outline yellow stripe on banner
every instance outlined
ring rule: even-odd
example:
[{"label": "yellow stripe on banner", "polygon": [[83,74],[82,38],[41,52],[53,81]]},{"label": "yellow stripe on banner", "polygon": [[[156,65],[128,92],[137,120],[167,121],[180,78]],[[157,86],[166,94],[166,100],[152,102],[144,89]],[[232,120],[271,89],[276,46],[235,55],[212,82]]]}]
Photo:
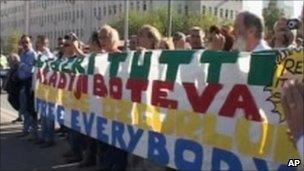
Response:
[{"label": "yellow stripe on banner", "polygon": [[73,109],[81,110],[80,111],[88,113],[90,111],[89,108],[88,95],[86,94],[81,94],[81,98],[79,99],[76,98],[73,92],[60,89],[57,89],[51,86],[48,86],[43,84],[39,84],[36,89],[36,97],[37,97],[48,102],[56,103],[58,105],[62,105],[66,108]]},{"label": "yellow stripe on banner", "polygon": [[[199,142],[203,145],[219,148],[231,151],[232,149],[243,155],[260,158],[267,158],[267,160],[272,160],[279,163],[286,164],[290,158],[299,158],[299,155],[296,149],[286,135],[287,126],[282,124],[275,124],[267,123],[267,119],[259,123],[255,122],[253,123],[260,125],[259,137],[257,141],[252,140],[251,129],[253,122],[249,121],[244,118],[240,118],[236,120],[235,130],[234,135],[226,135],[218,132],[217,129],[219,116],[215,114],[204,114],[186,111],[169,109],[166,114],[161,114],[159,107],[154,106],[147,104],[140,104],[125,100],[119,100],[108,98],[104,98],[99,102],[102,107],[102,111],[100,111],[105,118],[118,121],[127,124],[133,125],[145,130],[150,130],[173,136],[187,138]],[[37,86],[36,92],[36,96],[48,102],[52,102],[65,107],[86,112],[90,111],[88,99],[88,95],[82,94],[80,99],[76,99],[72,91],[70,92],[56,89],[52,87],[41,84]]]}]

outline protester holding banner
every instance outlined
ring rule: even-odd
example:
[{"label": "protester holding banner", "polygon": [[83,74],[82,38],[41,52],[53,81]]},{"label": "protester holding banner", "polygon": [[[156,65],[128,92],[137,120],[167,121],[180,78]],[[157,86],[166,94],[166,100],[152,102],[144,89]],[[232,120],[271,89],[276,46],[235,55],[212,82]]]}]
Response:
[{"label": "protester holding banner", "polygon": [[[82,160],[83,156],[83,151],[85,147],[85,140],[84,135],[78,132],[67,127],[66,127],[68,135],[68,141],[71,149],[64,153],[62,157],[65,157],[66,162],[69,163],[78,162]],[[68,60],[74,60],[78,58],[82,58],[83,57],[78,55],[84,54],[83,53],[80,48],[79,42],[76,34],[75,33],[71,33],[69,34],[64,36],[65,41],[64,46],[64,51],[63,58],[67,59]]]},{"label": "protester holding banner", "polygon": [[[50,118],[49,116],[54,115],[49,113],[51,111],[40,113],[41,123],[41,133],[39,141],[36,142],[37,145],[40,145],[40,148],[47,148],[52,146],[55,144],[54,141],[54,121],[55,123],[54,118]],[[42,35],[38,35],[36,41],[36,48],[39,62],[40,61],[47,61],[55,58],[55,57],[50,51],[48,47],[48,38]]]},{"label": "protester holding banner", "polygon": [[20,99],[20,112],[24,115],[23,134],[20,136],[27,136],[28,134],[28,140],[37,140],[38,137],[37,132],[37,116],[35,112],[34,111],[34,96],[32,90],[32,79],[34,63],[37,55],[32,46],[31,37],[27,35],[22,35],[21,40],[21,44],[23,48],[23,52],[21,56],[19,67],[17,72],[18,76],[18,77],[21,81]]},{"label": "protester holding banner", "polygon": [[190,37],[189,38],[189,42],[191,46],[192,49],[205,49],[204,39],[205,37],[205,33],[202,28],[198,27],[199,26],[195,26],[191,28],[189,32]]},{"label": "protester holding banner", "polygon": [[[126,168],[127,164],[127,157],[128,153],[125,151],[117,148],[113,146],[108,146],[107,144],[103,143],[99,143],[99,154],[100,166],[102,169],[109,170],[123,170]],[[100,47],[101,47],[103,51],[111,53],[122,53],[119,49],[118,50],[120,38],[119,40],[119,35],[117,30],[108,25],[104,25],[99,31],[99,39]]]},{"label": "protester holding banner", "polygon": [[255,52],[256,51],[267,50],[271,49],[265,40],[263,40],[263,27],[264,29],[263,23],[261,18],[254,14],[247,11],[238,14],[235,21],[234,26],[234,32],[235,36],[234,49],[241,51]]},{"label": "protester holding banner", "polygon": [[186,40],[186,35],[184,33],[180,32],[177,32],[173,34],[173,38],[174,48],[177,50],[185,50],[187,49],[186,44],[187,43]]},{"label": "protester holding banner", "polygon": [[154,27],[150,25],[143,25],[138,31],[138,45],[140,48],[147,49],[158,49],[160,46],[161,39],[161,35],[157,28]]},{"label": "protester holding banner", "polygon": [[[82,168],[83,167],[87,167],[91,166],[96,165],[97,153],[97,147],[98,143],[103,143],[101,142],[100,142],[95,139],[86,136],[85,147],[83,159],[79,164],[78,167]],[[97,54],[102,52],[101,46],[100,45],[98,35],[100,34],[96,31],[94,31],[91,36],[89,43],[90,53],[88,56],[96,56]]]},{"label": "protester holding banner", "polygon": [[209,42],[208,49],[211,50],[223,50],[224,48],[225,42],[226,42],[225,38],[222,34],[220,29],[216,26],[214,25],[209,28]]}]

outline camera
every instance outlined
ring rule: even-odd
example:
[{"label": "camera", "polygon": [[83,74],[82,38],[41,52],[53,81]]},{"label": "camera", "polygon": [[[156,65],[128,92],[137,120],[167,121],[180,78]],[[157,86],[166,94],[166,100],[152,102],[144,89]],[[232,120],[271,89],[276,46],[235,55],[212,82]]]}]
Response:
[{"label": "camera", "polygon": [[297,29],[299,29],[300,25],[300,21],[297,19],[289,19],[287,22],[288,29],[292,30]]}]

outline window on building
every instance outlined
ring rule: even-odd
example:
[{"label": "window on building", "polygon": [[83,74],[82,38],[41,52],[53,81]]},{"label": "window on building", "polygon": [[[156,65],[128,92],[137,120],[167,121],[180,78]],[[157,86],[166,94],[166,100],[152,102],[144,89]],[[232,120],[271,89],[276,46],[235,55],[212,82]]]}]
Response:
[{"label": "window on building", "polygon": [[112,14],[112,10],[110,4],[108,7],[108,14],[111,15]]},{"label": "window on building", "polygon": [[73,11],[72,16],[72,20],[76,21],[75,20],[75,11]]},{"label": "window on building", "polygon": [[216,6],[214,9],[214,15],[217,16],[218,14],[218,8]]},{"label": "window on building", "polygon": [[206,14],[206,6],[204,4],[202,7],[202,14]]},{"label": "window on building", "polygon": [[145,0],[143,2],[143,10],[146,11],[147,9],[147,5]]},{"label": "window on building", "polygon": [[179,14],[182,13],[182,4],[179,4],[178,8],[178,12]]},{"label": "window on building", "polygon": [[220,9],[220,18],[223,18],[223,9]]},{"label": "window on building", "polygon": [[189,6],[185,5],[185,13],[187,16],[188,12],[188,7]]},{"label": "window on building", "polygon": [[113,12],[115,16],[117,11],[117,6],[115,5],[113,5]]},{"label": "window on building", "polygon": [[93,15],[96,16],[97,16],[97,10],[95,6],[93,9]]},{"label": "window on building", "polygon": [[81,13],[80,14],[81,18],[84,18],[84,14],[83,9],[81,9]]},{"label": "window on building", "polygon": [[68,19],[68,12],[65,12],[64,22],[65,21],[69,20]]},{"label": "window on building", "polygon": [[212,7],[209,7],[209,12],[208,10],[209,14],[212,14]]},{"label": "window on building", "polygon": [[76,34],[78,37],[79,33],[79,29],[76,29]]},{"label": "window on building", "polygon": [[119,3],[119,12],[122,13],[122,5],[123,4]]},{"label": "window on building", "polygon": [[137,10],[140,10],[140,1],[137,0],[136,5]]},{"label": "window on building", "polygon": [[130,9],[133,10],[134,9],[134,5],[133,1],[131,2],[130,3]]},{"label": "window on building", "polygon": [[105,17],[107,13],[107,9],[105,5],[103,8],[104,15]]},{"label": "window on building", "polygon": [[230,10],[230,19],[233,19],[234,13],[233,15],[233,10]]},{"label": "window on building", "polygon": [[225,18],[228,18],[229,12],[229,10],[227,8],[225,11]]},{"label": "window on building", "polygon": [[[79,19],[79,10],[77,10],[76,14],[76,18]],[[95,7],[95,11],[96,13],[96,9]],[[94,15],[95,15],[95,14],[94,13]]]},{"label": "window on building", "polygon": [[80,37],[83,37],[84,35],[84,31],[85,30],[81,29]]}]

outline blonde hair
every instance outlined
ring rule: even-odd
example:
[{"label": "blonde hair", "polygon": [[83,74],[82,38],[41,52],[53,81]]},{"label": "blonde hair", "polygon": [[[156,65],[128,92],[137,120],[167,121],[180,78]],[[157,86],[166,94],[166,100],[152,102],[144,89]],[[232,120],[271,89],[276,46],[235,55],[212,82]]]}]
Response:
[{"label": "blonde hair", "polygon": [[120,41],[118,31],[109,25],[105,24],[107,25],[102,26],[100,29],[99,34],[101,31],[105,31],[107,34],[111,39],[112,44],[113,44]]},{"label": "blonde hair", "polygon": [[154,48],[158,48],[161,41],[161,35],[158,29],[150,25],[144,25],[139,29],[138,34],[139,35],[141,35],[145,33],[145,32],[147,33],[149,38],[153,40]]}]

